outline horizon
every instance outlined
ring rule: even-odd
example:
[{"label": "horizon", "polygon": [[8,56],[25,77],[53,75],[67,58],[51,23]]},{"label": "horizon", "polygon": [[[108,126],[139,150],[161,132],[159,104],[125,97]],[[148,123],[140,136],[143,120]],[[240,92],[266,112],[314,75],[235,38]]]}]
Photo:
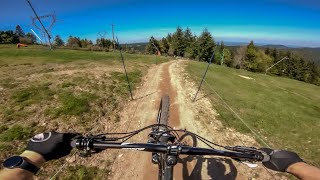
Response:
[{"label": "horizon", "polygon": [[[224,2],[202,0],[194,2],[189,0],[181,1],[156,0],[151,2],[144,0],[137,1],[131,0],[126,0],[120,1],[112,0],[107,2],[96,0],[88,1],[81,1],[71,0],[67,3],[61,0],[57,0],[53,2],[37,2],[34,0],[31,2],[39,15],[43,15],[54,12],[57,16],[57,22],[52,31],[53,39],[55,35],[59,35],[66,41],[70,35],[82,38],[86,38],[95,42],[99,32],[106,31],[107,33],[106,38],[112,38],[111,28],[111,24],[115,23],[115,34],[121,43],[138,43],[147,42],[152,35],[158,39],[164,37],[169,33],[173,33],[179,25],[184,29],[189,27],[198,37],[205,28],[209,30],[217,42],[220,41],[241,43],[253,41],[258,44],[273,44],[289,46],[310,47],[320,47],[320,23],[316,23],[320,18],[320,2],[313,0],[306,2],[299,0],[262,0],[258,2],[251,0],[238,1],[232,0],[222,1]],[[20,25],[26,33],[33,30],[40,34],[38,30],[31,25],[31,17],[34,16],[26,1],[12,0],[5,4],[0,12],[1,22],[0,30],[15,30],[15,25]]]}]

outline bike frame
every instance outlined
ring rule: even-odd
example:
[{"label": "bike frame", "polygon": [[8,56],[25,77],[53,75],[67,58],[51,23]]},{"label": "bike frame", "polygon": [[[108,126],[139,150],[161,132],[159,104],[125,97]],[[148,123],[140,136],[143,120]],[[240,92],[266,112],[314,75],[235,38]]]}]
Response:
[{"label": "bike frame", "polygon": [[[158,153],[159,160],[158,163],[158,170],[159,168],[158,179],[160,180],[164,179],[165,180],[172,180],[173,178],[173,170],[174,166],[177,162],[178,156],[177,154],[170,154],[172,155],[165,153]],[[154,142],[154,144],[158,144],[167,146],[169,142],[173,143],[175,139],[175,137],[168,133],[163,133],[165,129],[156,128],[158,129],[156,130],[154,130],[150,133],[149,138],[151,134],[157,141]]]},{"label": "bike frame", "polygon": [[[154,158],[153,156],[156,155],[158,159],[158,180],[173,180],[173,170],[174,166],[177,162],[178,157],[176,156],[169,155],[162,153],[153,154],[155,153],[152,154],[152,159]],[[162,133],[168,130],[166,127],[162,127],[158,126],[157,128],[152,128],[152,132],[148,135],[153,143],[158,144],[167,145],[170,141],[172,144],[175,140],[175,137],[168,133]],[[163,102],[161,98],[157,119],[157,124],[161,124],[160,120],[162,115],[162,106]]]}]

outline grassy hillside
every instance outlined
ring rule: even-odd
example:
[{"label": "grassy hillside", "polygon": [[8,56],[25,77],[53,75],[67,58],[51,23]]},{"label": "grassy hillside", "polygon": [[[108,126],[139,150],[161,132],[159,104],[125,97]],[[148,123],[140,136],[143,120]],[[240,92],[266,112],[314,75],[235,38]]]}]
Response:
[{"label": "grassy hillside", "polygon": [[[215,65],[211,65],[205,81],[209,84],[204,84],[204,91],[212,101],[214,106],[219,112],[219,118],[227,125],[229,125],[243,132],[250,132],[239,119],[237,119],[213,91],[216,91],[231,108],[252,128],[262,136],[272,147],[277,148],[288,149],[296,151],[307,161],[320,166],[320,150],[319,146],[320,142],[319,136],[320,122],[320,87],[298,81],[285,78],[269,76]],[[206,64],[197,62],[190,62],[187,67],[187,71],[194,80],[198,81],[205,69]],[[238,75],[246,76],[254,79],[246,79]]]},{"label": "grassy hillside", "polygon": [[[100,133],[104,130],[106,126],[116,128],[120,120],[119,114],[125,102],[129,99],[126,81],[120,60],[120,56],[118,52],[96,52],[59,49],[52,51],[40,46],[31,46],[26,48],[18,49],[14,46],[8,45],[0,45],[0,159],[4,159],[11,155],[21,153],[24,149],[28,138],[37,133],[51,130],[63,132],[95,133]],[[134,89],[139,83],[141,78],[151,64],[155,64],[156,59],[158,63],[168,60],[160,57],[124,54],[129,74],[129,78]],[[89,179],[93,177],[100,179],[106,179],[109,169],[107,168],[101,170],[94,166],[88,167],[82,166],[69,167],[67,171],[64,171],[63,176],[68,177]],[[46,165],[45,170],[41,171],[40,177],[46,179],[54,174],[55,170],[64,163],[63,160],[57,160]],[[106,166],[111,164],[112,155],[110,158],[102,159],[100,163]]]},{"label": "grassy hillside", "polygon": [[[48,47],[38,46],[30,46],[25,48],[17,49],[15,45],[0,45],[0,66],[16,64],[26,64],[30,63],[34,64],[49,63],[65,63],[70,62],[91,61],[95,61],[110,64],[118,63],[120,59],[120,55],[119,52],[103,52],[87,51],[64,49],[57,49],[53,51],[49,51]],[[145,56],[133,54],[125,54],[125,60],[129,63],[134,62],[132,63],[139,62],[143,63],[152,64],[156,61],[160,62],[167,58],[155,56]]]}]

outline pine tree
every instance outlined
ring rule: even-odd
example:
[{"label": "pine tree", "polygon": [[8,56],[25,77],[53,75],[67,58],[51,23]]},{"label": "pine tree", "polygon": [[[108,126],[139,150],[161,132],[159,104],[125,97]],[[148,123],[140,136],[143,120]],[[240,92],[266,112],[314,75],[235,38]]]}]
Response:
[{"label": "pine tree", "polygon": [[57,35],[54,40],[54,45],[59,47],[64,45],[64,42],[59,35]]},{"label": "pine tree", "polygon": [[199,37],[198,39],[199,51],[199,60],[202,61],[207,61],[209,62],[211,56],[214,51],[215,43],[214,39],[211,34],[206,28]]},{"label": "pine tree", "polygon": [[188,28],[184,31],[184,40],[185,46],[186,48],[190,48],[192,46],[196,39],[192,32],[190,28],[186,27]]},{"label": "pine tree", "polygon": [[271,65],[273,60],[272,59],[271,57],[265,54],[265,52],[259,49],[254,45],[253,41],[251,41],[247,47],[245,59],[244,63],[244,67],[248,70],[255,72],[264,72],[267,68],[267,67]]},{"label": "pine tree", "polygon": [[221,41],[220,45],[220,49],[221,53],[225,48],[225,45],[223,41]]},{"label": "pine tree", "polygon": [[149,42],[147,46],[146,47],[145,51],[150,54],[156,54],[159,49],[160,51],[160,46],[158,40],[156,40],[152,35],[149,40]]},{"label": "pine tree", "polygon": [[172,41],[171,39],[172,43],[171,41],[172,48],[174,55],[180,56],[183,57],[185,52],[186,46],[185,42],[184,33],[182,29],[183,28],[178,27],[177,28],[176,32],[172,35]]},{"label": "pine tree", "polygon": [[191,47],[187,47],[185,53],[185,57],[193,59],[197,59],[199,55],[199,45],[197,39],[197,37],[195,37],[196,40],[189,46]]},{"label": "pine tree", "polygon": [[173,43],[172,42],[172,37],[171,33],[169,33],[166,38],[169,44]]},{"label": "pine tree", "polygon": [[244,65],[246,69],[251,71],[255,71],[255,70],[257,66],[256,62],[257,60],[258,55],[257,50],[257,48],[255,46],[253,41],[251,41],[247,47],[246,53],[246,57],[245,60]]},{"label": "pine tree", "polygon": [[270,55],[271,53],[271,51],[269,47],[267,47],[265,51],[265,54]]},{"label": "pine tree", "polygon": [[169,50],[170,46],[167,39],[166,38],[162,38],[162,40],[160,42],[160,46],[161,52],[166,53],[167,54]]},{"label": "pine tree", "polygon": [[19,26],[21,25],[17,25],[16,28],[15,34],[19,37],[24,37],[25,35],[25,34],[21,27]]}]

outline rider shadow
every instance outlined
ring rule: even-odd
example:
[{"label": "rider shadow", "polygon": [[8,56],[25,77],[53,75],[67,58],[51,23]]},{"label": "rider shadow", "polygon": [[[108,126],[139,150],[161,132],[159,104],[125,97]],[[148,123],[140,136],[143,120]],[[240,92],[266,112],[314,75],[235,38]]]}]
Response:
[{"label": "rider shadow", "polygon": [[[231,159],[223,158],[207,158],[203,156],[199,155],[193,156],[190,155],[184,158],[179,158],[178,162],[182,164],[182,176],[184,180],[203,179],[217,179],[232,180],[236,179],[238,172]],[[189,134],[185,136],[181,136],[180,140],[188,136],[191,136],[193,142],[192,146],[196,146],[197,144],[197,139],[193,136]],[[205,171],[205,167],[207,172],[205,177],[202,177],[202,171]],[[193,167],[193,169],[191,169],[191,162],[196,162],[196,163]],[[188,165],[189,162],[189,167]]]},{"label": "rider shadow", "polygon": [[[232,180],[236,179],[237,175],[237,170],[233,163],[230,159],[220,158],[206,158],[202,156],[195,156],[191,157],[184,158],[179,161],[182,165],[182,176],[184,180],[203,179],[217,179]],[[187,165],[191,158],[194,161],[196,161],[196,164],[192,170],[189,170]],[[204,169],[202,168],[206,168],[207,175],[204,177],[202,177],[202,172]]]}]

